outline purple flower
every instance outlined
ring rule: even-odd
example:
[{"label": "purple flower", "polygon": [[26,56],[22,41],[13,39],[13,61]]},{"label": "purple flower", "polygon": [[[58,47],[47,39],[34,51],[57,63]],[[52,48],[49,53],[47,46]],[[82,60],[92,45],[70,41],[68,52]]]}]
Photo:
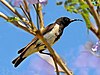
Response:
[{"label": "purple flower", "polygon": [[24,1],[22,0],[18,0],[14,1],[14,6],[18,6]]},{"label": "purple flower", "polygon": [[[40,3],[44,5],[46,5],[48,0],[25,0],[30,4],[35,4]],[[11,3],[11,5],[16,6],[18,7],[22,2],[23,4],[23,0],[9,0],[7,1]]]},{"label": "purple flower", "polygon": [[10,4],[11,5],[15,7],[19,7],[19,5],[23,3],[23,0],[7,0]]},{"label": "purple flower", "polygon": [[46,3],[47,5],[47,0],[26,0],[31,4],[35,4],[40,3],[45,5]]},{"label": "purple flower", "polygon": [[35,4],[39,3],[39,0],[26,0],[31,4]]},{"label": "purple flower", "polygon": [[48,1],[49,0],[39,0],[41,4],[42,4],[46,5]]},{"label": "purple flower", "polygon": [[88,68],[86,67],[98,68],[96,67],[100,66],[99,64],[100,60],[100,58],[94,55],[90,52],[92,46],[89,47],[89,44],[88,47],[90,48],[87,48],[84,46],[81,47],[81,51],[79,55],[76,60],[75,65],[78,67],[83,67]]},{"label": "purple flower", "polygon": [[91,49],[91,52],[95,54],[96,56],[100,56],[100,40],[94,45],[93,46]]}]

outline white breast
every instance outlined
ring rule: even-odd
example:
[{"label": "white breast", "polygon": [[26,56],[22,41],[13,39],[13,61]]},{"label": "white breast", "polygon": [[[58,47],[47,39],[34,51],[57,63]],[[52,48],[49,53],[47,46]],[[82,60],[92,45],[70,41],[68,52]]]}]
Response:
[{"label": "white breast", "polygon": [[55,33],[59,35],[58,31],[59,33],[59,26],[60,25],[56,24],[50,33],[53,34],[51,33]]},{"label": "white breast", "polygon": [[44,35],[44,36],[49,44],[52,45],[55,39],[55,37],[56,39],[58,34],[59,36],[59,25],[57,23],[52,30],[47,34]]}]

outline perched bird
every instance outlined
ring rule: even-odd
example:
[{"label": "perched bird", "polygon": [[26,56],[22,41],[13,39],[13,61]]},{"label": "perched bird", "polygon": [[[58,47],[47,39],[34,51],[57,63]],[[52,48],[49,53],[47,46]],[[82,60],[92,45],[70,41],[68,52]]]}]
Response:
[{"label": "perched bird", "polygon": [[[44,37],[51,46],[57,41],[58,41],[58,40],[61,36],[65,27],[67,27],[71,22],[78,21],[83,21],[79,19],[70,19],[67,17],[60,17],[62,18],[58,18],[55,22],[56,23],[53,23],[47,26],[42,32],[42,33]],[[20,54],[17,58],[12,61],[12,62],[16,68],[25,58],[26,58],[30,55],[36,52],[44,53],[41,51],[46,50],[46,47],[44,43],[43,45],[43,43],[40,39],[39,40],[36,36],[27,46],[18,51],[18,54]]]}]

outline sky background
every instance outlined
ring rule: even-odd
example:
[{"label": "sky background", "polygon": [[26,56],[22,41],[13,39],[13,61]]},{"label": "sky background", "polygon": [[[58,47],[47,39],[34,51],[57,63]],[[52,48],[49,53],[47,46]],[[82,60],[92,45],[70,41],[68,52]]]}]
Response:
[{"label": "sky background", "polygon": [[[25,46],[32,40],[34,36],[14,26],[10,23],[7,22],[1,18],[0,19],[0,75],[55,75],[54,70],[54,68],[48,63],[39,56],[36,54],[34,54],[30,56],[17,67],[19,68],[14,68],[12,63],[11,62],[14,58],[18,56],[17,51]],[[91,52],[88,52],[84,46],[89,46],[89,43],[93,42],[94,44],[97,40],[96,38],[90,31],[88,34],[87,29],[85,23],[86,22],[74,22],[69,25],[69,26],[65,28],[64,32],[61,38],[53,47],[62,58],[68,66],[74,73],[74,75],[100,75],[100,66],[99,61],[100,63],[100,58],[98,58],[90,53]],[[56,19],[62,16],[66,16],[72,19],[76,18],[81,19],[83,20],[81,16],[81,15],[70,13],[65,10],[63,6],[57,6],[55,0],[49,0],[47,5],[43,7],[43,12],[45,12],[44,18],[44,22],[45,26],[49,25],[51,23],[55,22]],[[8,10],[0,3],[0,12],[2,12],[6,14],[7,15],[11,15],[11,12]],[[33,18],[36,14],[33,11],[32,13],[33,15],[32,14]],[[33,19],[35,23],[36,23],[36,19]],[[62,75],[64,75],[63,73]],[[89,42],[90,41],[92,42]]]}]

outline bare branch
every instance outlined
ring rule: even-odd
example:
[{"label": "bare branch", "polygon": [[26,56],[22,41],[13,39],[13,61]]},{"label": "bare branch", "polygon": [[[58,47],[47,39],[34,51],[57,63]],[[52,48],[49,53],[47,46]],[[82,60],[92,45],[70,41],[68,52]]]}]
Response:
[{"label": "bare branch", "polygon": [[27,18],[29,21],[29,16],[28,15],[24,9],[22,5],[20,5],[20,7]]},{"label": "bare branch", "polygon": [[8,8],[21,19],[23,19],[21,15],[9,4],[6,0],[0,0],[0,2],[1,2]]},{"label": "bare branch", "polygon": [[[24,24],[19,21],[11,21],[11,23],[14,23],[12,24],[26,31],[27,32],[35,35],[35,32],[26,28]],[[0,13],[0,17],[1,17],[8,21],[9,19],[10,18],[1,12]]]},{"label": "bare branch", "polygon": [[[26,17],[29,21],[28,22],[27,20],[23,18],[23,20],[21,20],[29,26],[29,27],[33,29],[33,27],[30,22],[29,23],[30,19],[27,13],[21,4],[20,7],[25,15]],[[35,28],[35,27],[34,26],[34,28]]]},{"label": "bare branch", "polygon": [[42,8],[41,4],[37,4],[37,14],[39,15],[40,25],[40,30],[42,31],[44,28],[44,23],[43,19]]},{"label": "bare branch", "polygon": [[30,8],[29,10],[28,5],[26,1],[27,0],[22,1],[24,2],[24,8],[27,13],[29,17],[30,18],[28,18],[31,24],[31,27],[34,31],[34,27],[36,30],[36,28],[33,22],[32,21],[31,15],[30,12]]},{"label": "bare branch", "polygon": [[99,40],[98,34],[98,31],[91,22],[90,26],[90,30],[98,37]]},{"label": "bare branch", "polygon": [[[8,1],[2,0],[0,2],[2,2],[5,6],[8,7],[14,14],[17,15],[19,18],[24,21],[23,17],[7,2]],[[29,20],[32,26],[32,31],[30,31],[31,33],[35,32],[37,30],[31,19]],[[27,20],[25,20],[27,24],[28,23]],[[30,14],[28,14],[30,16]],[[32,32],[32,31],[34,31]]]},{"label": "bare branch", "polygon": [[54,58],[52,57],[53,60],[55,65],[56,73],[58,75],[59,75],[58,65],[57,64]]}]

